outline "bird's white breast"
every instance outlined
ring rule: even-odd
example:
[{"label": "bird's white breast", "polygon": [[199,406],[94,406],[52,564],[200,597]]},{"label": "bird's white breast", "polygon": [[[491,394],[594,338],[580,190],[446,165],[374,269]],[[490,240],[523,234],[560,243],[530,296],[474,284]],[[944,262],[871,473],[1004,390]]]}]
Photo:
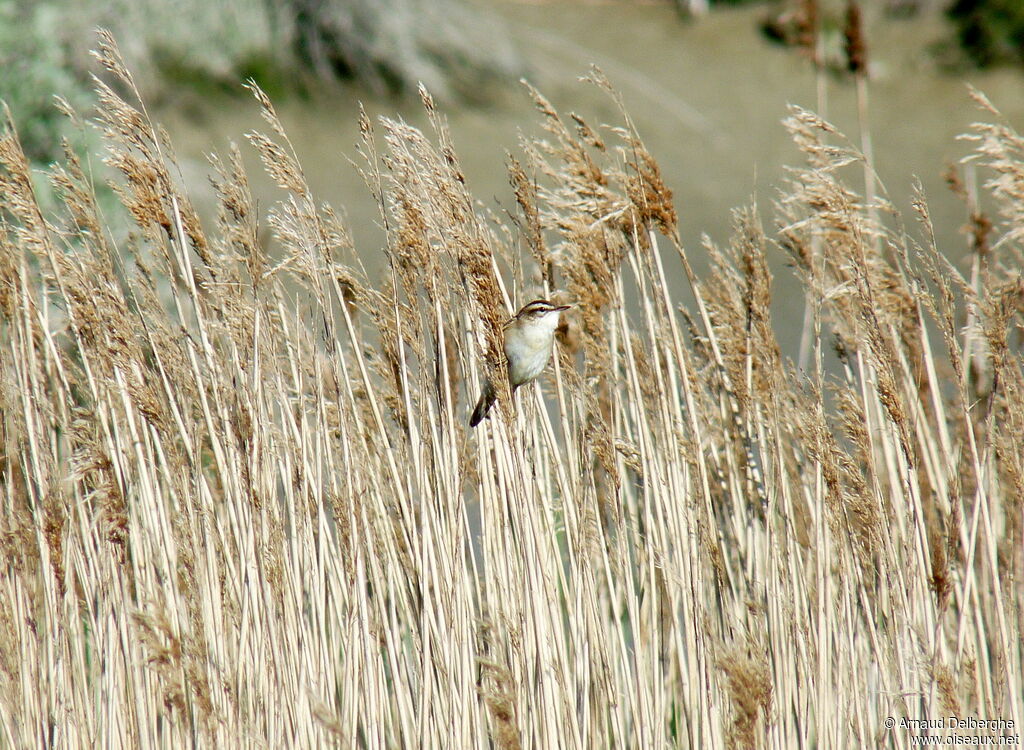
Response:
[{"label": "bird's white breast", "polygon": [[506,331],[504,349],[509,362],[509,379],[513,386],[523,384],[537,377],[545,369],[550,357],[554,333],[559,321],[559,311],[554,311],[527,325],[513,327]]}]

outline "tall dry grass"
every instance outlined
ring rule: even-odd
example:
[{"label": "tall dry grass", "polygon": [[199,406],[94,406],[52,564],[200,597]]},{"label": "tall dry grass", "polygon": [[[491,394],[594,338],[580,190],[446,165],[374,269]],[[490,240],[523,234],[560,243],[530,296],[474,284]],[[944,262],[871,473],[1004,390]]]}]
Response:
[{"label": "tall dry grass", "polygon": [[[432,129],[426,134],[398,121],[363,122],[362,173],[380,205],[389,273],[377,284],[364,276],[342,220],[313,196],[270,101],[257,90],[267,129],[248,136],[283,192],[263,233],[237,149],[212,160],[220,206],[216,229],[203,228],[178,179],[168,139],[149,118],[109,36],[97,54],[113,84],[99,86],[107,160],[134,232],[118,241],[95,205],[89,173],[73,152],[49,174],[63,198],[63,214],[42,216],[12,122],[0,141],[0,342],[2,591],[0,599],[0,745],[8,747],[836,747],[909,746],[914,731],[884,728],[885,717],[1022,719],[1023,386],[1021,360],[1024,140],[998,118],[973,130],[976,160],[990,177],[979,200],[971,182],[950,177],[967,203],[973,268],[963,276],[932,241],[927,203],[918,197],[916,227],[902,228],[882,198],[869,207],[844,180],[863,158],[823,119],[795,108],[786,124],[806,158],[781,195],[770,233],[755,208],[738,209],[730,245],[705,244],[714,270],[698,279],[678,238],[672,197],[624,111],[617,128],[564,118],[533,91],[546,133],[508,161],[518,209],[501,218],[472,199],[443,119],[423,94]],[[466,422],[485,367],[500,373],[500,324],[518,303],[555,292],[577,301],[548,374],[471,432]],[[812,299],[812,365],[800,373],[781,356],[771,317],[768,253],[788,252]],[[683,269],[695,303],[681,307],[666,277]]]}]

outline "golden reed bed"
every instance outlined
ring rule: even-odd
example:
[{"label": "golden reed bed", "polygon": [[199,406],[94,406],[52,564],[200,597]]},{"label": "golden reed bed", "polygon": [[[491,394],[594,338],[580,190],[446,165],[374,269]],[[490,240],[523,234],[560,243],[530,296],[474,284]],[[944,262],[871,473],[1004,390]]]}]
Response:
[{"label": "golden reed bed", "polygon": [[[671,195],[625,113],[616,128],[562,118],[534,91],[546,137],[520,143],[508,163],[517,212],[494,217],[471,198],[443,121],[425,92],[428,135],[397,121],[363,122],[362,172],[381,209],[388,271],[377,281],[364,275],[342,220],[314,198],[270,102],[255,86],[269,130],[247,136],[281,189],[281,202],[258,216],[237,151],[213,160],[219,209],[216,227],[202,226],[179,181],[167,138],[149,118],[109,35],[102,38],[99,122],[124,217],[99,213],[90,172],[73,152],[48,172],[60,205],[43,213],[10,121],[0,143],[0,561],[0,747],[819,748],[909,746],[920,733],[1020,734],[1022,716],[1022,529],[1024,405],[1021,352],[1024,141],[995,114],[972,132],[985,176],[981,212],[972,185],[952,181],[968,202],[970,269],[962,274],[932,242],[926,200],[901,222],[884,198],[863,199],[849,185],[863,175],[864,157],[818,116],[795,108],[786,124],[808,161],[792,171],[766,228],[755,207],[739,209],[728,247],[682,248]],[[510,399],[500,352],[501,324],[521,303],[558,294],[573,302],[546,374]],[[787,253],[806,287],[808,362],[802,371],[779,355],[770,308],[772,253]],[[486,373],[499,389],[493,417],[471,431],[467,420]],[[683,293],[666,285],[666,267],[681,264],[691,287]],[[687,258],[708,252],[712,270],[698,279]],[[1005,724],[949,728],[949,716]]]}]

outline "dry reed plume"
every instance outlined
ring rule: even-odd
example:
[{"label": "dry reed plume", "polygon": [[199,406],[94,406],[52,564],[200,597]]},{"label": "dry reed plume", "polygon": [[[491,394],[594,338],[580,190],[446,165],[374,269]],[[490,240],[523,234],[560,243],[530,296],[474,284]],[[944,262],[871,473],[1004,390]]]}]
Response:
[{"label": "dry reed plume", "polygon": [[[0,745],[7,747],[774,747],[908,747],[914,731],[884,728],[884,718],[984,717],[1022,721],[1024,378],[1021,361],[1024,140],[1002,121],[973,130],[991,219],[960,181],[972,230],[973,270],[962,276],[932,242],[927,203],[917,198],[920,232],[893,231],[884,199],[864,200],[843,179],[863,158],[822,118],[795,108],[786,124],[806,157],[776,207],[777,229],[767,234],[756,208],[739,209],[728,248],[706,243],[713,271],[698,279],[678,238],[672,197],[624,111],[618,128],[565,119],[533,91],[547,133],[509,162],[519,213],[508,226],[485,213],[471,196],[442,117],[424,91],[430,134],[392,120],[363,121],[362,174],[380,205],[389,271],[379,284],[365,278],[339,216],[315,200],[270,101],[255,87],[269,130],[247,136],[283,193],[266,218],[273,240],[265,250],[238,150],[212,160],[220,210],[214,232],[203,227],[180,184],[167,138],[150,120],[109,35],[97,55],[112,82],[99,85],[106,158],[134,232],[117,240],[98,211],[89,178],[73,152],[49,172],[63,211],[43,215],[11,121],[0,140],[0,494]],[[540,386],[505,395],[487,424],[470,433],[466,422],[485,367],[500,376],[500,324],[517,303],[559,291],[578,303]],[[767,256],[777,245],[791,255],[812,300],[811,364],[803,374],[782,358],[772,327]],[[681,307],[666,280],[681,266],[695,302]]]}]

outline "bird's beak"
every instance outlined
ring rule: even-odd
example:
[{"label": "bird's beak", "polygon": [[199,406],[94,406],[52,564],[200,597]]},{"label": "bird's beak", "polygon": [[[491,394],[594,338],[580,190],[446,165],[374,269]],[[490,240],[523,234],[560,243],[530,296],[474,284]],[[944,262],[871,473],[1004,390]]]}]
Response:
[{"label": "bird's beak", "polygon": [[567,310],[570,309],[575,306],[574,302],[569,304],[562,305],[555,307],[556,310],[561,311]]}]

